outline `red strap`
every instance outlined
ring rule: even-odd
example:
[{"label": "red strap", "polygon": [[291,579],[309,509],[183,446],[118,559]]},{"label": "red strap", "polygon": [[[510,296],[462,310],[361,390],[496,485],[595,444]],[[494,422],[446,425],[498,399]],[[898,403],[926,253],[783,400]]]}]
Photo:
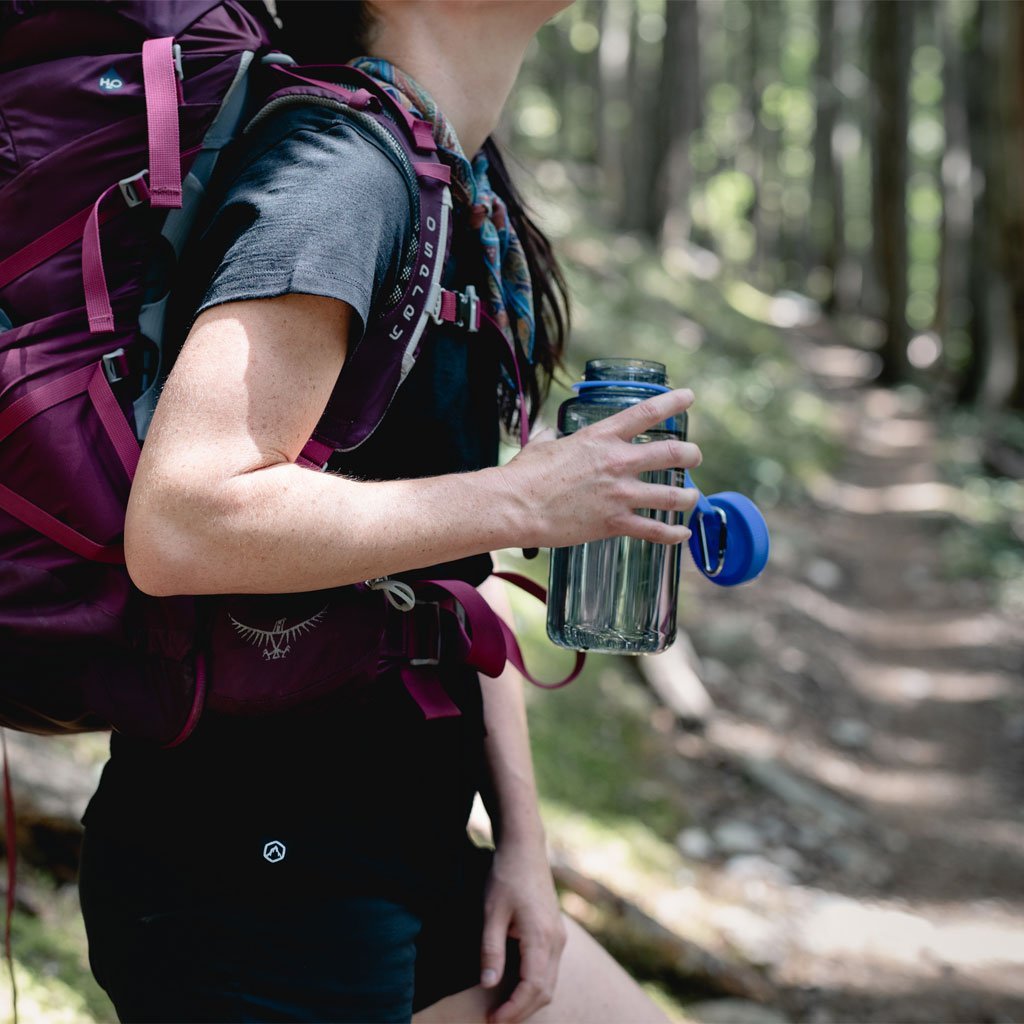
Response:
[{"label": "red strap", "polygon": [[16,825],[13,792],[10,779],[5,729],[0,728],[0,746],[2,746],[7,864],[7,891],[5,928],[4,932],[5,956],[10,976],[12,995],[13,1021],[18,1024],[17,989],[14,967],[11,933],[13,913],[15,904],[17,849]]},{"label": "red strap", "polygon": [[437,315],[443,322],[456,322],[457,316],[458,294],[452,291],[446,289],[441,292],[441,300]]},{"label": "red strap", "polygon": [[324,469],[334,450],[331,446],[325,444],[311,437],[303,448],[296,460],[297,464],[320,471]]},{"label": "red strap", "polygon": [[173,55],[173,36],[144,41],[142,49],[142,61],[148,132],[150,204],[154,207],[182,207],[182,185],[180,159],[180,136],[178,112],[181,95]]},{"label": "red strap", "polygon": [[192,706],[185,723],[177,736],[170,742],[165,745],[166,750],[179,745],[190,736],[196,725],[204,707],[207,687],[206,676],[206,662],[204,653],[200,651],[196,653],[195,666],[195,688]]},{"label": "red strap", "polygon": [[[0,441],[36,415],[76,395],[87,392],[130,482],[133,478],[139,455],[139,446],[110,388],[100,363],[86,366],[60,379],[37,388],[23,396],[0,414]],[[102,545],[90,539],[0,483],[0,508],[51,540],[84,558],[108,564],[124,564],[123,544]]]},{"label": "red strap", "polygon": [[[84,227],[93,209],[90,205],[5,259],[0,264],[0,288],[4,287],[24,274],[38,266],[50,257],[68,246],[82,239]],[[108,209],[98,214],[98,224],[103,224],[128,208],[122,206]]]},{"label": "red strap", "polygon": [[134,479],[141,451],[138,441],[130,427],[106,377],[101,363],[95,370],[88,386],[88,392],[93,405],[130,481]]},{"label": "red strap", "polygon": [[418,666],[404,665],[400,671],[400,676],[407,690],[424,713],[426,719],[430,719],[461,716],[460,710],[443,688],[439,670],[434,666]]},{"label": "red strap", "polygon": [[99,230],[99,212],[102,201],[118,186],[116,182],[103,191],[93,205],[85,225],[82,240],[82,274],[86,308],[90,332],[95,333],[114,330],[114,321],[103,264]]},{"label": "red strap", "polygon": [[[577,651],[573,669],[565,678],[552,684],[537,680],[526,668],[522,653],[512,629],[497,615],[475,587],[461,580],[427,580],[422,582],[438,587],[453,596],[464,609],[469,627],[470,648],[465,657],[465,662],[492,677],[499,675],[507,660],[532,684],[545,689],[561,688],[577,678],[585,664],[586,654]],[[496,572],[495,575],[524,590],[542,601],[546,601],[546,589],[533,581],[516,573]]]},{"label": "red strap", "polygon": [[451,180],[451,168],[446,164],[439,162],[417,162],[413,164],[416,174],[420,177],[428,178],[441,181],[446,184],[450,184]]},{"label": "red strap", "polygon": [[34,416],[76,395],[83,393],[88,387],[96,368],[95,364],[90,364],[64,377],[36,388],[13,403],[0,414],[0,442],[15,430]]},{"label": "red strap", "polygon": [[[424,152],[435,152],[437,147],[433,135],[432,126],[427,122],[417,119],[402,105],[389,96],[382,89],[382,94],[387,98],[389,110],[401,117],[412,137],[416,148]],[[353,90],[338,84],[319,80],[302,74],[285,65],[276,64],[271,66],[274,70],[288,76],[334,93],[356,106],[366,105],[362,101],[362,96],[370,91],[366,89]],[[334,67],[345,67],[348,72],[355,70],[348,66],[337,65]],[[365,80],[372,81],[370,77],[360,73]]]}]

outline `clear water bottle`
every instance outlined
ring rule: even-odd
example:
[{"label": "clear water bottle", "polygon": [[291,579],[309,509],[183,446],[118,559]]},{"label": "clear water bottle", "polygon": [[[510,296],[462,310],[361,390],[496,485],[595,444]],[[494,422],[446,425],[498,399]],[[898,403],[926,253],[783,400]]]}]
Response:
[{"label": "clear water bottle", "polygon": [[[547,629],[552,642],[570,649],[612,653],[658,653],[673,643],[676,631],[678,580],[682,545],[663,545],[624,536],[551,550]],[[561,405],[558,418],[559,433],[565,436],[668,389],[664,364],[644,360],[611,358],[588,361],[583,381],[573,386],[578,394]],[[684,413],[635,438],[634,443],[686,437],[686,417]],[[671,469],[644,473],[642,478],[648,482],[682,486],[684,471]],[[638,509],[640,514],[676,525],[683,522],[683,513]]]}]

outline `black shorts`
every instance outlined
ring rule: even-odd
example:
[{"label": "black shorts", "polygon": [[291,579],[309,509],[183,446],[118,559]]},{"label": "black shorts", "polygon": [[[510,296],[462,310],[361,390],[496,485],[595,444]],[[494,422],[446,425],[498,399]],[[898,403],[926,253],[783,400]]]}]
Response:
[{"label": "black shorts", "polygon": [[[111,998],[121,1021],[226,1022],[408,1022],[413,1012],[479,983],[484,888],[493,853],[467,842],[461,880],[423,917],[404,903],[359,891],[358,885],[321,899],[309,892],[293,902],[255,892],[244,902],[235,890],[227,900],[205,891],[199,899],[154,883],[153,865],[139,860],[136,851],[99,839],[87,829],[83,846],[80,888],[92,970]],[[510,939],[505,988],[512,989],[518,976],[518,945]]]},{"label": "black shorts", "polygon": [[473,795],[484,784],[482,703],[476,673],[465,671],[448,683],[464,715],[427,721],[396,678],[381,676],[363,707],[346,702],[253,720],[207,715],[187,744],[165,752],[115,736],[99,788],[86,813],[80,889],[92,969],[125,1021],[408,1021],[414,1011],[478,983],[484,890],[492,854],[471,844],[465,830]]}]

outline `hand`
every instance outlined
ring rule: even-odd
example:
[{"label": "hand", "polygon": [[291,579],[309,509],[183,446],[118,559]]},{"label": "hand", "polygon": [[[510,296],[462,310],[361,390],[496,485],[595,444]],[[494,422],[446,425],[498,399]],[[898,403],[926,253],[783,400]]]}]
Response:
[{"label": "hand", "polygon": [[567,938],[542,839],[523,843],[503,843],[496,852],[487,885],[481,955],[481,983],[486,987],[495,987],[505,973],[506,937],[518,938],[520,949],[520,979],[509,999],[488,1015],[488,1024],[513,1024],[524,1020],[551,1001],[554,994],[559,962]]},{"label": "hand", "polygon": [[698,497],[695,490],[641,481],[640,474],[657,470],[695,468],[703,460],[698,446],[673,439],[633,445],[633,438],[690,407],[694,394],[688,390],[674,390],[646,400],[563,438],[535,438],[501,471],[523,526],[523,546],[565,546],[617,536],[627,536],[670,545],[689,539],[690,529],[637,514],[637,508],[681,512],[694,508]]}]

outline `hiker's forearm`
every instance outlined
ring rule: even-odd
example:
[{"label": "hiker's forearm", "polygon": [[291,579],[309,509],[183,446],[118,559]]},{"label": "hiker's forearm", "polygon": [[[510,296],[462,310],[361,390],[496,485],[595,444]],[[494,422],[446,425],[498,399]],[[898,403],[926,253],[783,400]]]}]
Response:
[{"label": "hiker's forearm", "polygon": [[200,495],[172,489],[155,495],[133,495],[126,527],[126,550],[129,569],[139,588],[159,596],[181,593],[284,593],[330,588],[526,542],[528,530],[499,468],[416,480],[362,482],[283,463],[228,479],[215,491]]}]

